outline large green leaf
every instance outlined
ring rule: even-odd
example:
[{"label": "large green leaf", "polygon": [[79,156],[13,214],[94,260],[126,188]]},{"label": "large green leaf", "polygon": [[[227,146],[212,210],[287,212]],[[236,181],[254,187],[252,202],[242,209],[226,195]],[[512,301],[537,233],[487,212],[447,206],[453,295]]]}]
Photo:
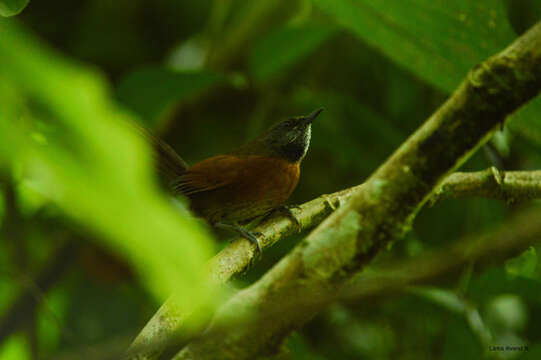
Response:
[{"label": "large green leaf", "polygon": [[154,127],[159,120],[177,103],[187,98],[196,94],[223,79],[222,77],[216,74],[208,72],[182,72],[160,67],[153,67],[138,70],[130,74],[123,79],[118,87],[118,96],[121,101],[140,116],[149,127]]},{"label": "large green leaf", "polygon": [[0,16],[9,17],[9,16],[13,16],[18,14],[28,5],[29,1],[30,0],[0,0]]},{"label": "large green leaf", "polygon": [[424,80],[447,92],[452,91],[471,67],[493,54],[511,41],[515,36],[507,21],[503,6],[500,0],[486,0],[482,1],[460,0],[451,1],[440,0],[312,0],[319,7],[336,19],[338,23],[349,29],[357,36]]},{"label": "large green leaf", "polygon": [[[509,44],[516,36],[509,23],[505,7],[502,0],[485,0],[481,1],[461,0],[334,0],[312,0],[316,5],[363,41],[369,44],[423,80],[445,92],[452,92],[472,67],[499,51]],[[513,128],[525,135],[541,133],[541,101],[537,101],[519,112]],[[532,135],[528,138],[541,145],[540,136]]]},{"label": "large green leaf", "polygon": [[287,26],[274,30],[261,40],[254,50],[251,59],[251,71],[258,81],[264,81],[285,71],[292,65],[302,60],[315,50],[318,46],[330,38],[337,31],[336,27],[327,25],[317,24],[304,24],[299,26]]},{"label": "large green leaf", "polygon": [[[68,217],[78,222],[100,242],[131,261],[143,281],[154,294],[162,298],[175,289],[190,295],[181,297],[187,309],[208,297],[209,288],[203,285],[203,264],[210,255],[210,237],[195,220],[179,214],[167,199],[160,193],[151,173],[151,158],[146,145],[125,122],[129,120],[111,100],[107,85],[99,75],[59,56],[9,22],[0,22],[0,105],[0,163],[5,167],[22,169],[25,176],[31,178],[34,190],[43,194],[58,205]],[[34,125],[40,123],[47,129],[42,135],[46,141],[35,141],[31,133],[38,131]]]}]

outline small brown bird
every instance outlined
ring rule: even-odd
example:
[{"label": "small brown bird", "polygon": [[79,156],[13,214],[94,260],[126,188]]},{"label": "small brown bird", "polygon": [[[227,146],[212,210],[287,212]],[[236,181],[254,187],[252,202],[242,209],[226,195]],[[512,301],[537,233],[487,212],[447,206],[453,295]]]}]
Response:
[{"label": "small brown bird", "polygon": [[188,197],[193,211],[214,226],[233,230],[254,243],[261,252],[259,241],[256,236],[240,226],[283,206],[298,183],[300,172],[300,164],[307,152],[311,136],[311,124],[323,109],[319,109],[308,115],[289,119],[276,124],[262,135],[242,146],[228,153],[211,157],[189,167],[175,151],[159,139],[151,137],[156,153],[156,159],[159,171],[174,194],[182,194]]}]

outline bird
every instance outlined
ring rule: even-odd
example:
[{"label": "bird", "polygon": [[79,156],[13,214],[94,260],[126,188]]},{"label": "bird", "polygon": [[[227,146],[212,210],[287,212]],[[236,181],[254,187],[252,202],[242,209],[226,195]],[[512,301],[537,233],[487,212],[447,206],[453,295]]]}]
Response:
[{"label": "bird", "polygon": [[320,108],[307,115],[289,118],[274,125],[264,133],[251,141],[229,152],[213,156],[190,166],[164,141],[148,133],[145,134],[150,140],[154,149],[154,157],[158,172],[173,196],[183,195],[189,199],[191,210],[198,216],[203,218],[214,227],[231,230],[255,244],[261,255],[261,245],[255,233],[246,230],[243,226],[278,209],[284,209],[284,205],[297,185],[300,175],[300,165],[307,153],[310,144],[312,123],[324,109]]}]

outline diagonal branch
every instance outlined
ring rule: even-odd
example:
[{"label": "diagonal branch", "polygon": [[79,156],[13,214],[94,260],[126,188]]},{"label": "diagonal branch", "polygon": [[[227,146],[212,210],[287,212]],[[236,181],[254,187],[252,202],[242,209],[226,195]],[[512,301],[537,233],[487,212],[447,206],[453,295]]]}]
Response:
[{"label": "diagonal branch", "polygon": [[[435,202],[447,198],[455,198],[477,196],[497,199],[514,200],[527,200],[541,197],[541,171],[522,171],[502,172],[492,169],[469,173],[455,173],[447,177],[431,201]],[[258,226],[253,230],[262,233],[261,246],[266,249],[278,241],[299,232],[310,229],[318,225],[330,214],[351,198],[351,196],[362,189],[362,184],[341,191],[326,195],[322,195],[315,199],[301,205],[293,212],[300,224],[300,228],[290,218],[282,216],[273,216]],[[129,353],[133,354],[132,359],[147,360],[156,359],[167,346],[176,342],[178,334],[185,334],[189,331],[183,328],[184,321],[189,314],[178,308],[173,297],[162,305],[136,338],[131,347]],[[208,265],[208,274],[215,283],[223,283],[235,276],[244,272],[254,261],[257,255],[254,245],[243,238],[238,238],[212,258]]]},{"label": "diagonal branch", "polygon": [[[424,286],[436,283],[441,280],[448,282],[452,276],[462,273],[464,268],[474,264],[477,272],[519,254],[530,246],[540,242],[541,236],[541,222],[538,221],[541,209],[534,207],[520,213],[487,233],[480,233],[467,236],[451,244],[435,250],[427,251],[406,260],[372,269],[368,272],[359,274],[341,288],[339,292],[325,294],[328,302],[340,301],[358,305],[358,301],[368,298],[381,297],[411,290],[415,292],[420,290],[417,286]],[[290,308],[281,308],[279,313],[265,313],[265,321],[272,321],[298,308],[300,303],[293,301]],[[242,321],[227,324],[227,328],[234,330],[235,326],[243,325]]]},{"label": "diagonal branch", "polygon": [[386,268],[378,269],[373,272],[356,276],[351,283],[344,287],[340,293],[333,299],[356,299],[383,295],[400,290],[412,285],[426,284],[457,271],[474,262],[476,267],[484,267],[499,263],[501,260],[509,258],[519,254],[530,246],[540,242],[541,236],[540,208],[535,208],[523,212],[491,232],[483,235],[469,236],[441,249],[421,254]]},{"label": "diagonal branch", "polygon": [[[540,22],[506,49],[474,68],[448,101],[387,160],[351,198],[346,204],[326,219],[299,245],[253,285],[237,294],[218,311],[211,326],[177,355],[174,359],[250,359],[260,355],[274,352],[283,339],[319,312],[327,303],[327,294],[340,290],[343,284],[368,263],[381,250],[408,231],[415,216],[445,177],[468,159],[475,150],[489,138],[492,132],[511,113],[538,94],[541,88],[541,24]],[[246,322],[228,331],[221,331],[231,321],[246,316]],[[273,321],[260,322],[269,314],[282,314]],[[280,309],[291,309],[290,304],[295,304],[294,310],[286,313]]]}]

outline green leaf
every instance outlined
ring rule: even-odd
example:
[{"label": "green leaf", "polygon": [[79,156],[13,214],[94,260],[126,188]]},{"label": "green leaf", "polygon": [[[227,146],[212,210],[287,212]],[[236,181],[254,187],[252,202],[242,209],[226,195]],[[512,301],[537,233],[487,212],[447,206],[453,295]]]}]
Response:
[{"label": "green leaf", "polygon": [[505,265],[505,269],[509,274],[517,276],[521,276],[529,278],[536,279],[537,260],[537,256],[536,251],[534,247],[530,247],[529,249],[525,251],[520,255],[514,258],[507,261]]},{"label": "green leaf", "polygon": [[268,34],[255,48],[252,54],[250,62],[251,72],[258,81],[266,81],[284,72],[291,66],[299,62],[308,56],[319,46],[336,33],[337,29],[333,26],[312,23],[299,26],[288,26],[277,29]]},{"label": "green leaf", "polygon": [[541,98],[539,95],[527,105],[518,110],[513,116],[512,121],[506,122],[506,126],[514,133],[519,135],[522,138],[526,140],[533,145],[537,152],[541,154]]},{"label": "green leaf", "polygon": [[18,14],[28,5],[29,1],[30,0],[0,0],[0,16],[9,17],[9,16],[13,16]]},{"label": "green leaf", "polygon": [[482,359],[484,348],[477,340],[468,324],[464,319],[457,316],[448,318],[443,337],[442,351],[441,359],[446,360],[452,360],[456,359],[467,360],[473,360]]},{"label": "green leaf", "polygon": [[36,330],[39,334],[38,338],[40,342],[40,348],[48,353],[52,352],[60,343],[62,339],[62,327],[64,326],[65,320],[62,316],[66,313],[66,309],[70,303],[69,294],[62,288],[58,289],[58,288],[47,294],[47,302],[43,304],[40,304],[39,310],[36,315]]},{"label": "green leaf", "polygon": [[539,296],[541,292],[541,283],[537,280],[532,279],[519,276],[511,276],[501,267],[488,270],[472,280],[468,288],[468,298],[480,304],[487,302],[497,295],[506,294],[517,294],[525,300],[539,304],[541,300]]},{"label": "green leaf", "polygon": [[[30,178],[35,189],[57,205],[66,216],[80,224],[82,229],[92,234],[91,238],[119,254],[131,263],[148,289],[160,299],[175,291],[191,295],[182,297],[182,305],[189,310],[198,303],[208,301],[210,287],[205,285],[204,265],[211,253],[211,238],[196,220],[180,214],[158,188],[152,174],[150,150],[126,121],[133,121],[112,102],[108,86],[100,75],[73,63],[40,44],[32,37],[8,22],[0,22],[0,102],[2,106],[0,113],[0,162],[9,168],[22,167],[24,175]],[[51,130],[43,134],[47,141],[36,141],[31,126],[41,121]]]},{"label": "green leaf", "polygon": [[[400,65],[431,85],[447,93],[452,92],[465,77],[470,69],[507,46],[517,36],[509,22],[506,9],[502,0],[486,0],[482,1],[460,0],[451,1],[441,0],[404,0],[398,1],[376,0],[311,0],[321,9],[335,19],[337,23],[348,29],[364,42],[372,46]],[[512,129],[541,147],[541,100],[537,100],[518,112],[519,121],[511,123]],[[538,12],[539,6],[530,4],[528,8],[530,14]],[[512,14],[516,13],[517,3],[510,7]],[[522,16],[525,12],[521,6],[518,11]]]},{"label": "green leaf", "polygon": [[340,24],[353,32],[357,37],[379,50],[387,56],[429,83],[447,92],[453,91],[470,68],[506,46],[515,36],[507,20],[501,0],[488,0],[482,1],[460,0],[451,1],[441,0],[404,0],[400,1],[374,0],[311,0],[319,7],[334,18]]},{"label": "green leaf", "polygon": [[16,335],[9,337],[7,342],[0,348],[0,358],[4,360],[20,360],[31,359],[30,347],[26,341],[23,334],[19,335]]},{"label": "green leaf", "polygon": [[199,93],[203,90],[212,86],[224,79],[219,75],[208,72],[182,72],[160,67],[153,67],[151,68],[139,69],[128,75],[120,82],[117,92],[119,99],[129,108],[137,113],[150,128],[155,127],[161,118],[163,118],[172,108],[177,103]]}]

